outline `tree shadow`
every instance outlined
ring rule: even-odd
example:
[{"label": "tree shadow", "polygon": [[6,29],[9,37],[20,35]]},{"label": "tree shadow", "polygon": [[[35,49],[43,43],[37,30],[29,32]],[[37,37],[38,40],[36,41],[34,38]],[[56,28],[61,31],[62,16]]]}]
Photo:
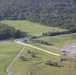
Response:
[{"label": "tree shadow", "polygon": [[25,32],[21,32],[20,37],[22,38],[28,36],[31,36],[27,34],[29,33]]},{"label": "tree shadow", "polygon": [[52,46],[55,44],[49,44],[49,47],[51,45]]},{"label": "tree shadow", "polygon": [[35,52],[34,52],[30,52],[30,54],[39,54]]},{"label": "tree shadow", "polygon": [[36,58],[40,58],[42,57],[36,56],[34,57]]}]

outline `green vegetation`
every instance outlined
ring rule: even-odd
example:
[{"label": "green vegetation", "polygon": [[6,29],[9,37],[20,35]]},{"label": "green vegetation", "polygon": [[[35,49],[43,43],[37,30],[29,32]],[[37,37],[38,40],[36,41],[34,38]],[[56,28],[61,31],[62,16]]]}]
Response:
[{"label": "green vegetation", "polygon": [[16,55],[18,53],[22,46],[17,44],[13,42],[4,42],[0,43],[0,75],[8,75],[6,73],[6,69],[7,67]]},{"label": "green vegetation", "polygon": [[[23,56],[26,58],[27,58],[28,61],[23,61],[18,58],[14,65],[12,65],[11,69],[14,73],[14,75],[51,75],[49,74],[56,75],[65,75],[63,74],[67,75],[67,74],[71,75],[75,75],[76,73],[75,62],[69,61],[71,62],[66,61],[60,62],[60,66],[59,64],[58,66],[57,68],[57,63],[55,62],[58,62],[59,63],[60,59],[60,57],[54,56],[50,54],[40,51],[30,47],[26,47],[25,51],[20,55]],[[46,65],[47,60],[48,61],[52,61],[54,64],[54,66],[48,65]],[[68,63],[69,63],[68,67],[64,66]],[[36,57],[35,58],[31,56],[34,54]],[[29,55],[28,51],[29,49],[31,53]],[[73,67],[70,68],[70,63]]]},{"label": "green vegetation", "polygon": [[76,75],[76,69],[75,68],[71,68],[59,67],[54,67],[50,66],[52,67],[48,66],[45,66],[41,67],[39,69],[35,69],[35,70],[32,75],[68,75],[66,74],[71,75]]},{"label": "green vegetation", "polygon": [[65,31],[62,31],[58,32],[60,31],[56,32],[51,32],[43,33],[44,36],[55,36],[60,35],[69,34],[76,33],[76,28],[74,27],[73,29],[72,27],[70,28]]},{"label": "green vegetation", "polygon": [[[71,75],[76,75],[76,59],[73,60],[75,61],[67,60],[64,61],[63,59],[62,62],[60,57],[49,54],[30,47],[26,47],[25,49],[20,56],[12,66],[11,69],[14,73],[14,75],[51,75],[49,74],[56,75],[65,75],[63,74],[68,75],[66,74]],[[7,24],[9,28],[11,25],[12,29],[13,27],[22,32],[22,36],[29,35],[35,35],[45,33],[50,31],[51,32],[65,31],[63,29],[51,27],[44,26],[39,24],[27,21],[23,20],[25,21],[20,20],[18,21],[14,20],[16,21],[10,20],[2,20],[4,21],[0,21],[3,24]],[[76,39],[76,34],[69,34],[67,35],[60,36],[50,37],[52,36],[48,37],[43,36],[32,40],[35,40],[33,41],[28,40],[30,39],[26,39],[25,42],[29,43],[35,46],[46,50],[52,52],[56,53],[61,54],[61,51],[59,50],[53,49],[55,48],[50,48],[45,46],[39,45],[41,44],[45,44],[45,45],[47,44],[51,46],[55,46],[60,48],[63,47],[68,44],[75,41]],[[22,46],[17,44],[13,42],[7,42],[5,43],[0,43],[0,58],[1,56],[0,63],[0,68],[1,66],[0,73],[2,75],[6,75],[6,71],[5,73],[7,67],[12,60],[19,51],[20,50]]]},{"label": "green vegetation", "polygon": [[35,44],[37,43],[33,44],[31,44],[35,46],[46,50],[52,52],[59,54],[61,54],[61,51],[53,48],[48,48],[50,47],[43,46],[39,44]]},{"label": "green vegetation", "polygon": [[[61,50],[53,48],[51,48],[52,44],[50,45],[48,46],[50,47],[46,47],[49,45],[47,45],[33,41],[30,40],[30,42],[28,38],[27,41],[29,42],[27,42],[25,41],[26,39],[24,39],[24,44],[25,43],[27,43],[40,48],[45,50],[59,54],[61,54]],[[28,52],[29,53],[31,53],[29,49]],[[36,38],[35,40],[37,40]],[[40,39],[40,41],[41,41],[41,40]]]},{"label": "green vegetation", "polygon": [[44,64],[51,66],[58,67],[62,67],[56,62],[48,61]]},{"label": "green vegetation", "polygon": [[15,30],[15,28],[7,25],[5,24],[0,24],[0,40],[8,39],[13,38],[19,38],[20,36],[20,30]]},{"label": "green vegetation", "polygon": [[0,0],[0,10],[1,8],[0,13],[0,19],[2,20],[6,19],[5,20],[7,19],[8,21],[8,19],[13,20],[28,20],[30,21],[42,23],[42,24],[50,26],[61,27],[65,28],[76,27],[76,16],[75,18],[76,12],[76,0]]},{"label": "green vegetation", "polygon": [[[61,51],[55,48],[54,46],[61,48],[70,43],[76,41],[76,34],[70,34],[76,32],[76,0],[0,0],[0,36],[0,40],[17,38],[21,36],[22,37],[24,37],[30,35],[33,37],[37,37],[39,38],[30,38],[33,40],[25,39],[25,42],[29,43],[35,46],[46,50],[50,52],[55,52],[53,53],[61,54]],[[76,75],[76,57],[73,61],[73,58],[65,59],[65,58],[61,56],[62,57],[55,56],[51,54],[46,53],[42,51],[29,47],[26,46],[25,50],[22,53],[18,58],[14,64],[12,65],[11,70],[12,71],[14,72],[14,75]],[[7,68],[9,64],[13,59],[22,47],[21,45],[17,44],[14,42],[1,42],[0,45],[0,75],[7,75],[6,72],[6,68]],[[43,34],[46,36],[43,36],[39,37],[37,35],[41,35],[39,34]],[[60,35],[62,36],[57,36],[51,37],[51,35]],[[49,45],[50,47],[45,46],[45,45]],[[66,33],[67,35],[62,35]],[[49,48],[52,46],[54,48]],[[40,44],[44,44],[44,46],[42,45]],[[37,23],[32,23],[35,22]],[[60,29],[63,28],[65,29]],[[34,34],[35,36],[33,36]],[[32,22],[29,22],[30,21]]]},{"label": "green vegetation", "polygon": [[65,46],[70,43],[75,42],[76,38],[76,34],[70,34],[68,35],[58,36],[50,37],[52,36],[48,37],[44,37],[36,39],[39,40],[45,41],[49,43],[53,46],[60,47],[60,48]]},{"label": "green vegetation", "polygon": [[16,19],[16,21],[5,20],[1,21],[1,23],[9,25],[16,28],[17,29],[18,29],[22,32],[23,32],[24,37],[25,36],[27,32],[28,35],[35,35],[43,33],[50,31],[63,31],[63,29],[62,29],[51,27],[44,26],[37,23],[35,23],[27,21],[23,20],[25,21],[19,20],[17,21]]},{"label": "green vegetation", "polygon": [[[35,69],[39,69],[35,67],[39,66],[43,67],[44,64],[45,66],[45,62],[49,60],[51,60],[55,62],[59,61],[60,57],[51,55],[51,54],[46,53],[42,51],[40,51],[36,49],[30,47],[26,47],[26,49],[25,48],[24,52],[20,55],[25,57],[26,58],[27,58],[28,61],[24,61],[20,60],[20,58],[18,58],[18,60],[14,63],[16,64],[12,65],[11,69],[15,74],[16,75],[32,75],[30,73],[31,71],[35,71]],[[29,55],[28,51],[29,49],[31,53]],[[35,57],[32,57],[32,55],[35,55]]]}]

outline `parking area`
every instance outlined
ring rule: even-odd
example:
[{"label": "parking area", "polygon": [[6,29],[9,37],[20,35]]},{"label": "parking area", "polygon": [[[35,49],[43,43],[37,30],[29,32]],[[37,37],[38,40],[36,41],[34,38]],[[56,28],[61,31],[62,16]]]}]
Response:
[{"label": "parking area", "polygon": [[67,56],[76,57],[76,42],[71,44],[70,44],[61,49],[62,51],[62,56]]}]

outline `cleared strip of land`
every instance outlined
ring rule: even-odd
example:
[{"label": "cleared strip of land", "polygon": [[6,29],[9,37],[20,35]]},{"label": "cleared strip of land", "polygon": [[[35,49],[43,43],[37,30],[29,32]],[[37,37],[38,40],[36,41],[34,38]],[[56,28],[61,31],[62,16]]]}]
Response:
[{"label": "cleared strip of land", "polygon": [[35,46],[29,45],[31,44],[26,44],[19,41],[14,40],[16,41],[15,42],[19,44],[24,45],[37,49],[45,52],[56,56],[60,56],[60,54],[55,53],[42,49]]}]

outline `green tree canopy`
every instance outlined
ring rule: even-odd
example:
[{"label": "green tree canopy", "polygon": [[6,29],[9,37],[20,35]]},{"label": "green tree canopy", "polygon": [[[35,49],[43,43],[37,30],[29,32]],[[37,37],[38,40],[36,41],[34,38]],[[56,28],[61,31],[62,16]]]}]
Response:
[{"label": "green tree canopy", "polygon": [[45,25],[57,27],[67,28],[76,27],[76,0],[0,0],[0,20],[8,19],[13,20],[27,20],[35,22],[38,22]]},{"label": "green tree canopy", "polygon": [[13,38],[19,38],[20,36],[20,30],[16,30],[15,28],[4,24],[0,24],[0,40],[8,39]]}]

